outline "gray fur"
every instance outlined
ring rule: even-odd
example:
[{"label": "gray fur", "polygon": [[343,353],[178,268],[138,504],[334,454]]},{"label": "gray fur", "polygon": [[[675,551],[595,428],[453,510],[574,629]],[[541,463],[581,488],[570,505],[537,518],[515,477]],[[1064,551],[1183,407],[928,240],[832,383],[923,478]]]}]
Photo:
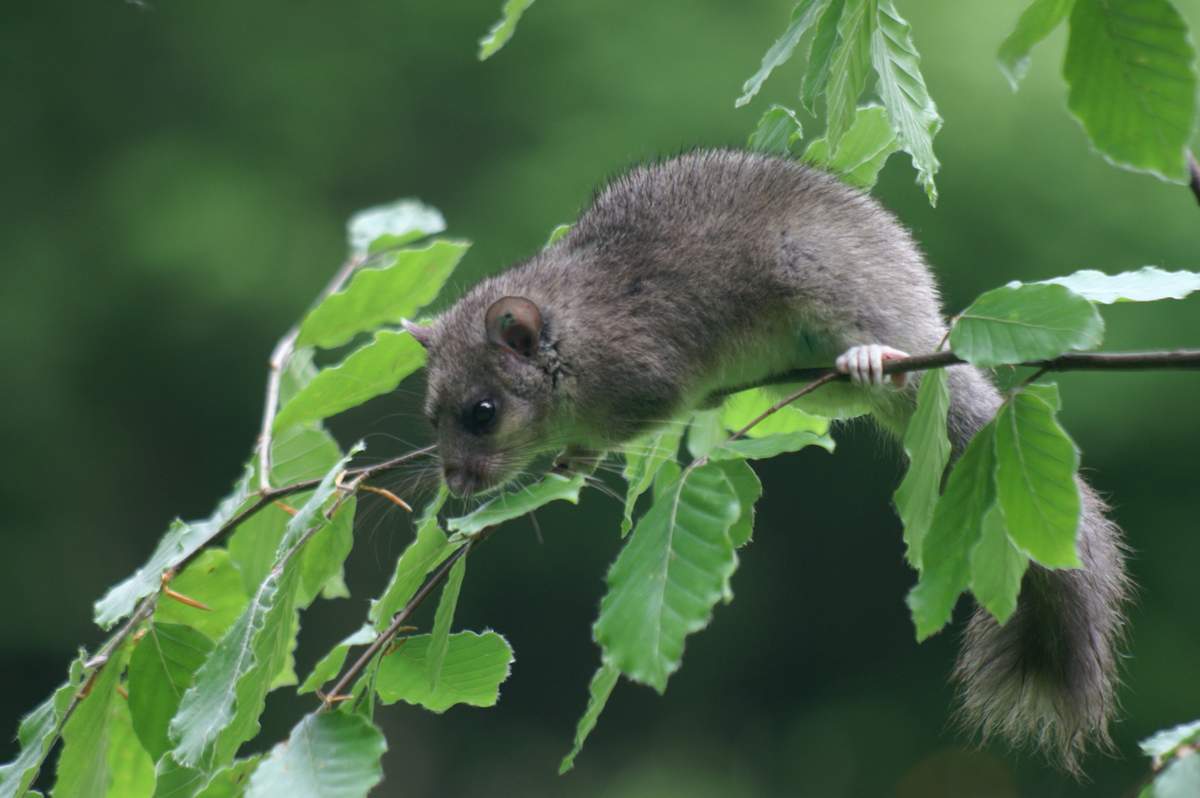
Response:
[{"label": "gray fur", "polygon": [[[946,330],[935,281],[906,230],[870,197],[794,162],[741,152],[703,151],[636,168],[602,190],[566,237],[525,262],[479,284],[436,321],[426,337],[429,350],[427,413],[438,424],[440,454],[460,493],[504,483],[545,450],[609,450],[700,403],[716,389],[749,383],[787,369],[827,365],[850,346],[879,342],[914,353],[935,351]],[[1030,738],[1058,753],[1069,770],[1089,737],[1103,741],[1115,701],[1115,645],[1121,631],[1125,580],[1118,531],[1103,515],[1103,504],[1082,482],[1083,503],[1080,548],[1085,567],[1078,571],[1029,570],[1016,615],[1002,628],[980,609],[970,621],[955,675],[964,693],[963,716],[974,726],[1017,742]],[[958,451],[994,413],[1001,399],[985,375],[970,366],[950,369],[950,435]],[[488,341],[483,319],[492,303],[504,296],[525,297],[539,306],[544,324],[538,351],[529,359]],[[903,392],[830,386],[813,394],[837,402],[866,402],[881,425],[898,435],[912,410],[916,379]],[[486,435],[471,434],[459,420],[483,395],[498,401],[497,427]]]}]

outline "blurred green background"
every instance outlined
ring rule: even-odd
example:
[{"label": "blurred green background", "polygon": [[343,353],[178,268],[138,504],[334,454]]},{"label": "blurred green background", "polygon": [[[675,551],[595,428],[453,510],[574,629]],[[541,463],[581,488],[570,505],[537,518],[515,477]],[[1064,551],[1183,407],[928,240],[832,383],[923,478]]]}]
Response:
[{"label": "blurred green background", "polygon": [[[204,516],[237,474],[256,436],[268,351],[334,271],[344,253],[343,222],[357,208],[416,195],[446,212],[451,233],[475,240],[454,290],[537,249],[555,224],[573,219],[598,182],[636,161],[702,145],[738,145],[770,101],[793,104],[803,64],[780,69],[750,109],[733,109],[740,86],[786,22],[791,0],[539,1],[506,49],[486,64],[475,61],[475,42],[499,14],[499,0],[452,2],[44,2],[6,2],[0,12],[3,169],[0,436],[7,466],[0,487],[5,555],[0,563],[0,723],[9,739],[20,717],[57,684],[77,646],[98,643],[90,602],[144,561],[172,515]],[[518,658],[495,710],[453,709],[439,717],[400,705],[379,713],[390,743],[380,795],[673,796],[1127,796],[1146,770],[1134,741],[1158,728],[1200,716],[1197,449],[1200,445],[1200,379],[1184,374],[1064,375],[1065,422],[1084,452],[1084,465],[1128,534],[1140,593],[1134,608],[1116,756],[1089,759],[1090,784],[1076,785],[1031,759],[993,748],[977,750],[949,727],[954,631],[917,646],[902,598],[913,581],[888,501],[902,470],[894,448],[864,425],[844,430],[836,457],[812,450],[757,466],[766,487],[756,535],[733,582],[738,598],[695,638],[665,697],[622,683],[572,775],[556,777],[598,655],[589,637],[607,566],[617,553],[617,503],[593,490],[578,508],[541,510],[542,544],[527,523],[515,523],[472,558],[457,621],[468,628],[494,627],[509,636]],[[876,193],[913,229],[941,278],[950,310],[1004,280],[1043,278],[1081,268],[1198,268],[1200,209],[1187,189],[1114,169],[1097,157],[1064,107],[1062,31],[1037,50],[1031,76],[1014,96],[992,58],[1025,3],[897,1],[913,25],[928,84],[947,122],[938,140],[940,208],[929,208],[903,156],[891,160]],[[301,674],[333,642],[357,627],[411,533],[408,517],[366,501],[348,574],[354,599],[321,603],[307,615],[298,653]],[[1200,345],[1200,298],[1106,309],[1109,349]],[[378,457],[427,435],[414,411],[417,381],[335,422],[344,442],[364,435]],[[261,746],[278,741],[311,703],[280,693],[269,702]],[[1200,25],[1200,3],[1179,0],[1194,30]]]}]

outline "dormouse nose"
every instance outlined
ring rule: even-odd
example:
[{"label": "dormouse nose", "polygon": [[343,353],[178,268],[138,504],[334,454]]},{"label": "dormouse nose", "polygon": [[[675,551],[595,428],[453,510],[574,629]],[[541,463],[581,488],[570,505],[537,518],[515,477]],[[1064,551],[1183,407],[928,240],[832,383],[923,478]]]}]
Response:
[{"label": "dormouse nose", "polygon": [[468,496],[471,492],[473,481],[467,471],[462,467],[456,464],[446,463],[443,467],[444,478],[451,492],[455,495],[461,497]]}]

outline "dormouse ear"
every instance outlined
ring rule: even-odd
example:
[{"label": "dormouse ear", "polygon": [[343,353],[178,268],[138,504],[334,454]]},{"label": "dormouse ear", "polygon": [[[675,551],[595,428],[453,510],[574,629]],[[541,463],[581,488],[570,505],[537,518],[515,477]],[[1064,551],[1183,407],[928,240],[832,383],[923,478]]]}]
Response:
[{"label": "dormouse ear", "polygon": [[542,320],[540,311],[536,304],[525,297],[502,297],[490,306],[485,317],[485,324],[489,340],[511,350],[524,357],[531,357],[537,350],[542,328]]},{"label": "dormouse ear", "polygon": [[402,328],[412,335],[424,348],[428,349],[432,340],[433,330],[433,326],[422,326],[405,319],[401,320]]}]

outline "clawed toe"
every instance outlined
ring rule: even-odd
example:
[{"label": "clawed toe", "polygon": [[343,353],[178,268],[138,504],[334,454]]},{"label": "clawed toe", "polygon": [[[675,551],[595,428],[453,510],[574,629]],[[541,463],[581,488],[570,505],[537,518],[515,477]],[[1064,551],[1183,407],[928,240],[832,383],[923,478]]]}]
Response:
[{"label": "clawed toe", "polygon": [[[908,353],[880,344],[869,344],[852,347],[837,358],[835,362],[836,369],[840,372],[848,375],[854,384],[876,387],[885,385],[884,362],[908,357]],[[890,374],[892,386],[902,388],[907,382],[907,373]]]}]

